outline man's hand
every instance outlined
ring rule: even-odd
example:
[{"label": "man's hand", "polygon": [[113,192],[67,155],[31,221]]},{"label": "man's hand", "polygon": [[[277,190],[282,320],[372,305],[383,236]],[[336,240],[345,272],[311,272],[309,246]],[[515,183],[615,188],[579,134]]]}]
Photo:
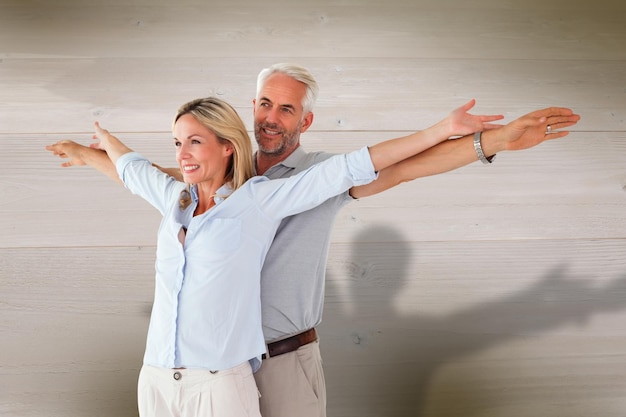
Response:
[{"label": "man's hand", "polygon": [[54,144],[46,146],[45,149],[52,152],[54,156],[58,156],[63,159],[70,159],[61,164],[62,167],[78,166],[82,166],[87,164],[83,158],[83,151],[90,148],[69,140],[63,140]]},{"label": "man's hand", "polygon": [[569,108],[551,107],[544,109],[535,111],[527,114],[519,118],[504,126],[498,133],[505,142],[504,149],[509,150],[524,150],[535,146],[545,141],[565,137],[570,131],[560,130],[574,125],[580,120],[580,116],[576,114]]},{"label": "man's hand", "polygon": [[85,146],[69,140],[63,140],[54,144],[46,146],[45,149],[64,159],[70,159],[61,164],[62,167],[89,165],[101,172],[113,180],[121,184],[121,180],[119,178],[115,167],[106,152],[92,147]]}]

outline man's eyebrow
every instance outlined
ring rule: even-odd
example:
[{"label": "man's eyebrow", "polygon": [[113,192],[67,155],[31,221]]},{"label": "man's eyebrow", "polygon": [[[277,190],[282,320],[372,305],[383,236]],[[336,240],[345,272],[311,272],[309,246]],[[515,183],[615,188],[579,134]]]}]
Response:
[{"label": "man's eyebrow", "polygon": [[[287,108],[295,111],[296,107],[294,105],[290,104],[280,104],[279,106],[283,108]],[[269,98],[265,97],[260,97],[259,100],[261,102],[266,102],[274,104]]]}]

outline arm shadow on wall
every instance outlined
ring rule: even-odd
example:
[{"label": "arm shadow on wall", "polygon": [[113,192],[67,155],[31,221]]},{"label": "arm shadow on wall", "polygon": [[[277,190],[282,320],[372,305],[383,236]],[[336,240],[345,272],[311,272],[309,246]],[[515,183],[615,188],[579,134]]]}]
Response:
[{"label": "arm shadow on wall", "polygon": [[[585,278],[569,274],[567,265],[557,265],[530,285],[506,296],[460,309],[440,316],[418,313],[406,314],[398,311],[396,298],[404,289],[408,280],[407,267],[414,254],[398,231],[385,227],[374,227],[357,236],[355,242],[383,242],[354,245],[348,264],[351,270],[347,288],[337,288],[337,282],[331,275],[327,279],[327,296],[324,321],[320,329],[328,395],[328,408],[340,416],[407,416],[426,417],[425,405],[435,373],[447,364],[503,343],[540,335],[566,325],[583,324],[594,315],[626,308],[626,274],[601,287],[593,277]],[[455,386],[446,386],[446,400],[472,409],[481,405],[472,403],[472,393],[481,390],[479,386],[458,386],[464,380],[484,380],[485,374],[454,381]],[[389,254],[393,254],[395,277],[384,276]],[[349,313],[339,306],[346,304],[353,306]],[[570,348],[575,353],[576,345]]]}]

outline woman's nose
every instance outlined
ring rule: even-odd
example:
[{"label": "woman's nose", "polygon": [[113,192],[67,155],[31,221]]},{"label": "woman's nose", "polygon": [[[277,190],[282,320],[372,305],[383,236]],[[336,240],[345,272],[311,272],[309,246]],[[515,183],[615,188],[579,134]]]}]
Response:
[{"label": "woman's nose", "polygon": [[182,144],[177,148],[177,154],[179,159],[184,159],[189,156],[189,147],[187,146],[188,145]]}]

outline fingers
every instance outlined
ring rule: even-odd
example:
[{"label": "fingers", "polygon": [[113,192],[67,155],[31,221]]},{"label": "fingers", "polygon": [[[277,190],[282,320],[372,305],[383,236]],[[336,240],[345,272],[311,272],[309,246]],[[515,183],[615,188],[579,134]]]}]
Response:
[{"label": "fingers", "polygon": [[[568,108],[558,107],[550,107],[544,109],[538,110],[530,113],[522,117],[530,125],[540,125],[545,123],[546,133],[554,134],[554,131],[558,129],[571,126],[575,124],[580,120],[580,115],[574,114],[572,110]],[[535,119],[534,123],[529,119]],[[547,129],[549,125],[551,128]]]},{"label": "fingers", "polygon": [[552,126],[553,129],[557,129],[572,126],[578,123],[579,117],[569,116],[571,117],[549,117],[546,122],[548,125]]},{"label": "fingers", "polygon": [[[56,143],[51,145],[44,146],[46,150],[51,151],[54,156],[58,156],[61,158],[65,159],[70,158],[61,148],[62,148],[62,144],[59,142]],[[70,159],[69,160],[61,163],[61,167],[71,167],[72,165],[72,160]]]},{"label": "fingers", "polygon": [[528,114],[537,117],[541,117],[545,118],[547,123],[553,125],[561,123],[570,123],[570,125],[577,123],[580,119],[580,115],[576,114],[569,108],[551,107],[552,108],[543,109],[533,113]]},{"label": "fingers", "polygon": [[94,139],[97,139],[108,133],[108,131],[107,130],[102,128],[97,120],[94,123],[95,134],[93,136]]},{"label": "fingers", "polygon": [[467,113],[475,104],[475,99],[473,99],[461,106],[451,111],[450,116],[451,117],[459,117],[460,115],[467,114]]},{"label": "fingers", "polygon": [[471,100],[462,106],[461,107],[462,110],[466,112],[468,111],[475,106],[476,101],[475,99],[471,99]]},{"label": "fingers", "polygon": [[560,133],[560,129],[566,128],[575,125],[580,120],[580,116],[576,114],[569,108],[557,107],[551,107],[532,112],[518,119],[514,122],[519,127],[526,126],[526,128],[533,127],[538,127],[542,129],[545,135],[552,139],[562,137],[570,133],[566,131],[562,136]]},{"label": "fingers", "polygon": [[504,115],[488,115],[484,116],[481,116],[481,122],[485,123],[504,119]]},{"label": "fingers", "polygon": [[567,131],[559,130],[561,131],[554,131],[550,133],[546,132],[545,135],[544,140],[551,140],[561,138],[567,136],[571,132]]},{"label": "fingers", "polygon": [[97,121],[93,123],[95,124],[94,125],[96,133],[97,134],[93,136],[100,135],[107,135],[111,133],[108,130],[101,127],[98,121]]},{"label": "fingers", "polygon": [[[58,144],[52,144],[54,145],[49,145],[45,147],[45,149],[51,151],[54,156],[57,156],[63,159],[66,159],[70,157],[65,153],[62,150],[58,149]],[[69,160],[61,163],[62,168],[63,167],[68,167],[72,166],[72,162],[70,158]]]},{"label": "fingers", "polygon": [[485,123],[483,125],[483,131],[492,130],[500,128],[504,126],[503,124]]},{"label": "fingers", "polygon": [[561,137],[570,133],[566,131],[564,135],[557,135],[562,132],[565,132],[560,130],[577,124],[580,119],[580,115],[571,114],[566,116],[561,115],[548,117],[546,121],[546,129],[545,134],[551,136],[550,139]]},{"label": "fingers", "polygon": [[471,100],[459,107],[454,109],[451,113],[453,113],[460,112],[465,113],[471,109],[472,108],[473,108],[476,102],[475,99],[471,99]]},{"label": "fingers", "polygon": [[562,131],[559,129],[562,129],[572,125],[573,124],[563,123],[547,123],[546,125],[545,134],[555,134],[560,131]]},{"label": "fingers", "polygon": [[[487,122],[504,119],[504,115],[482,115],[480,116],[474,116],[479,118],[482,122]],[[471,99],[471,100],[467,102],[467,103],[455,110],[455,111],[459,111],[463,113],[466,113],[474,107],[476,103],[476,99]]]},{"label": "fingers", "polygon": [[66,158],[68,157],[64,151],[63,151],[61,143],[58,142],[52,145],[47,145],[45,148],[46,150],[51,151],[53,155],[58,156],[62,158]]},{"label": "fingers", "polygon": [[98,121],[95,121],[94,124],[95,134],[91,137],[99,142],[93,143],[88,147],[95,149],[104,150],[105,148],[105,143],[107,137],[110,133],[105,129],[101,127]]},{"label": "fingers", "polygon": [[534,117],[547,117],[545,118],[551,117],[570,116],[575,115],[571,109],[562,107],[550,107],[542,109],[529,113],[528,115]]},{"label": "fingers", "polygon": [[52,144],[54,145],[49,145],[45,146],[45,149],[52,152],[54,156],[58,155],[61,155],[61,152],[57,150],[57,148],[56,144]]}]

